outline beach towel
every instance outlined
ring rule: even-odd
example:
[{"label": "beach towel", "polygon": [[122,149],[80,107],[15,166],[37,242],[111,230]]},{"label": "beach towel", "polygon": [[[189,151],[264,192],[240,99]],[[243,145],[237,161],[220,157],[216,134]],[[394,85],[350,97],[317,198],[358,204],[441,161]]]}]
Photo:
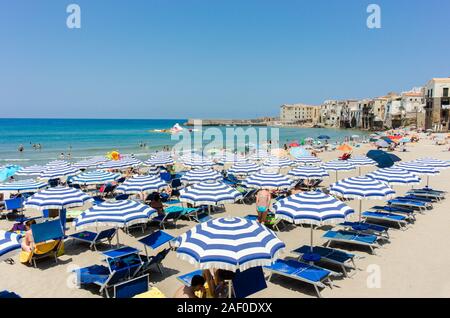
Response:
[{"label": "beach towel", "polygon": [[144,293],[140,294],[139,294],[133,297],[134,298],[167,298],[157,287],[153,287],[148,291]]}]

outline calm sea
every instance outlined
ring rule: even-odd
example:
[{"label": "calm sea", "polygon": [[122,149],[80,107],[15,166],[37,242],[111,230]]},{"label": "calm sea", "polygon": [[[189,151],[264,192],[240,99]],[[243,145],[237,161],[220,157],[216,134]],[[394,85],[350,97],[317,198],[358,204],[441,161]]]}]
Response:
[{"label": "calm sea", "polygon": [[[183,119],[166,119],[162,120],[152,119],[138,120],[126,119],[17,119],[0,119],[0,165],[7,164],[16,164],[24,166],[44,163],[50,160],[58,159],[61,153],[70,153],[73,161],[92,156],[103,155],[110,151],[117,150],[122,153],[133,154],[139,157],[145,157],[150,153],[165,146],[171,146],[176,143],[169,134],[152,132],[156,129],[168,129],[177,123],[182,124],[187,121]],[[316,137],[323,134],[328,135],[335,141],[342,141],[344,137],[356,134],[363,136],[368,133],[353,130],[292,128],[279,128],[280,144],[294,140],[299,140],[306,137]],[[31,146],[38,143],[42,146],[41,150],[36,150]],[[23,152],[18,151],[19,144],[25,147]],[[225,130],[224,126],[218,129]],[[145,147],[140,146],[145,143]]]}]

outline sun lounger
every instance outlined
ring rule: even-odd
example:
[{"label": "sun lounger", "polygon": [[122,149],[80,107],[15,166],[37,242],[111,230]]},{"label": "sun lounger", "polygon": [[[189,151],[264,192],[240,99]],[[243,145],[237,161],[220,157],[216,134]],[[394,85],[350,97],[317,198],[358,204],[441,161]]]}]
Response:
[{"label": "sun lounger", "polygon": [[410,195],[410,194],[415,196],[418,197],[430,198],[434,199],[438,201],[445,199],[445,198],[444,194],[430,191],[425,191],[413,189],[413,190],[408,191],[407,194]]},{"label": "sun lounger", "polygon": [[415,216],[415,211],[416,210],[405,207],[392,206],[389,205],[385,206],[375,206],[370,209],[377,211],[378,212],[385,212],[390,213],[399,214],[407,216],[407,218],[414,220],[416,219]]},{"label": "sun lounger", "polygon": [[387,240],[389,240],[389,231],[388,233],[389,228],[381,225],[372,224],[363,222],[344,222],[338,225],[343,226],[345,230],[352,232],[368,234],[372,234],[378,236]]},{"label": "sun lounger", "polygon": [[201,276],[203,275],[203,271],[201,270],[197,270],[183,275],[177,276],[177,279],[184,285],[188,287],[191,286],[191,282],[193,277],[198,275]]},{"label": "sun lounger", "polygon": [[324,234],[323,238],[328,239],[326,247],[329,247],[333,243],[337,242],[338,243],[344,243],[356,245],[369,247],[372,254],[374,254],[374,248],[377,248],[381,246],[377,242],[379,238],[375,235],[362,234],[341,230],[336,231],[329,231]]},{"label": "sun lounger", "polygon": [[[172,247],[171,242],[176,238],[171,235],[163,231],[157,231],[139,240],[144,246],[145,255],[140,255],[143,264],[141,272],[146,273],[151,267],[156,266],[162,275],[163,271],[162,262],[165,258],[169,252]],[[169,244],[169,248],[163,250],[154,256],[149,256],[147,248],[154,250],[168,243]]]},{"label": "sun lounger", "polygon": [[75,240],[88,243],[90,244],[90,249],[95,249],[97,252],[96,245],[102,242],[107,241],[111,248],[111,242],[113,238],[116,234],[118,229],[112,228],[111,229],[107,229],[102,231],[98,233],[88,231],[84,231],[70,235],[68,236],[73,240]]},{"label": "sun lounger", "polygon": [[148,274],[114,285],[114,298],[132,298],[137,295],[145,293],[149,291],[149,276]]},{"label": "sun lounger", "polygon": [[406,216],[397,214],[381,212],[366,211],[362,213],[362,218],[367,221],[373,220],[381,222],[385,222],[392,223],[396,224],[400,229],[404,229],[408,225],[408,221]]},{"label": "sun lounger", "polygon": [[397,197],[397,199],[408,200],[420,201],[421,202],[430,203],[430,204],[436,201],[437,200],[431,199],[433,198],[428,198],[417,196],[413,194],[407,194],[407,195],[399,197]]},{"label": "sun lounger", "polygon": [[[312,253],[320,256],[322,258],[317,262],[322,262],[332,264],[340,267],[343,271],[344,275],[348,277],[348,269],[357,269],[354,260],[356,255],[342,251],[334,249],[318,246],[313,246]],[[292,251],[292,253],[297,254],[301,257],[305,254],[311,253],[311,247],[306,245]]]},{"label": "sun lounger", "polygon": [[270,276],[268,278],[269,282],[271,278],[274,273],[313,285],[313,286],[319,298],[321,296],[319,288],[324,288],[326,287],[325,283],[327,283],[332,287],[330,276],[331,276],[331,272],[325,269],[316,266],[293,260],[279,260],[274,263],[270,266],[265,266],[264,268],[271,272]]},{"label": "sun lounger", "polygon": [[254,203],[256,199],[256,194],[257,190],[253,189],[248,189],[246,192],[242,193],[242,199],[240,200],[243,204],[250,205]]},{"label": "sun lounger", "polygon": [[171,212],[162,214],[155,217],[149,221],[158,223],[159,227],[163,229],[165,229],[166,224],[174,224],[176,227],[176,223],[181,216],[182,216],[184,211],[179,211]]},{"label": "sun lounger", "polygon": [[1,216],[5,216],[7,220],[9,220],[13,217],[19,216],[23,216],[23,198],[20,197],[12,199],[8,199],[4,201],[5,211],[1,211]]},{"label": "sun lounger", "polygon": [[388,201],[388,204],[393,205],[391,206],[406,207],[411,208],[419,211],[422,212],[428,209],[432,208],[432,205],[428,203],[407,199],[396,198]]}]

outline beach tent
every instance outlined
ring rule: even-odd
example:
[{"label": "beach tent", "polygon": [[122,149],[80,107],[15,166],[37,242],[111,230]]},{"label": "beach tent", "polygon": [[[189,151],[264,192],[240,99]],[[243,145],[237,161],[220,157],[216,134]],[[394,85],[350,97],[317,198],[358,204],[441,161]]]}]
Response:
[{"label": "beach tent", "polygon": [[365,155],[368,157],[372,159],[378,163],[378,167],[381,168],[388,168],[394,165],[395,162],[397,162],[401,161],[401,159],[395,155],[386,152],[381,150],[371,150]]}]

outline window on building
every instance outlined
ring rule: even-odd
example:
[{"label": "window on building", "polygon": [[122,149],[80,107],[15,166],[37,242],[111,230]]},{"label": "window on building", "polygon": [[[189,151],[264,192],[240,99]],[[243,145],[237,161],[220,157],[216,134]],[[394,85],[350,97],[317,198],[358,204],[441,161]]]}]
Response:
[{"label": "window on building", "polygon": [[449,88],[443,88],[443,97],[449,97]]}]

